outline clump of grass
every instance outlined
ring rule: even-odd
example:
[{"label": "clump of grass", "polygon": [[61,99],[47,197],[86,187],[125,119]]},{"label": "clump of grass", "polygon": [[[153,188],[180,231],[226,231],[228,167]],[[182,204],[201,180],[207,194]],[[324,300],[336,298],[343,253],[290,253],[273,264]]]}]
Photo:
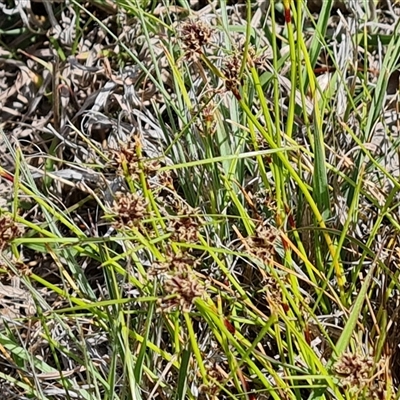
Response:
[{"label": "clump of grass", "polygon": [[[101,19],[92,7],[73,2],[73,9],[92,20],[122,55],[110,52],[105,62],[106,76],[114,78],[96,94],[92,109],[82,107],[70,121],[72,140],[55,135],[48,150],[35,162],[4,139],[15,162],[13,174],[0,168],[0,175],[14,181],[9,213],[0,215],[0,248],[6,273],[16,279],[20,297],[28,292],[35,305],[35,313],[21,313],[15,321],[8,320],[0,332],[2,360],[11,370],[0,371],[0,378],[9,392],[31,398],[139,399],[144,398],[243,398],[302,399],[393,398],[400,379],[393,368],[398,358],[398,320],[390,310],[398,310],[398,177],[370,151],[370,141],[383,116],[387,83],[383,76],[373,85],[368,68],[359,68],[342,57],[351,41],[359,54],[366,54],[372,45],[366,29],[354,34],[344,30],[342,43],[327,29],[333,2],[326,2],[316,21],[302,2],[270,6],[256,25],[251,2],[247,0],[244,14],[237,16],[223,1],[205,17],[190,15],[188,6],[180,8],[128,1],[115,3],[121,18]],[[380,60],[387,75],[395,71],[400,44],[390,38]],[[131,21],[140,38],[134,49],[127,45],[128,23],[118,26],[118,21]],[[10,259],[31,265],[33,259],[43,260],[27,274]],[[78,55],[85,37],[75,37],[73,48]],[[322,90],[321,67],[329,80]],[[379,33],[374,33],[374,41],[387,40]],[[77,123],[83,114],[88,125]],[[29,196],[31,207],[21,201]],[[45,134],[38,146],[50,139]],[[140,103],[138,93],[148,97]],[[67,51],[58,43],[59,54]],[[115,116],[115,104],[122,109]]]}]

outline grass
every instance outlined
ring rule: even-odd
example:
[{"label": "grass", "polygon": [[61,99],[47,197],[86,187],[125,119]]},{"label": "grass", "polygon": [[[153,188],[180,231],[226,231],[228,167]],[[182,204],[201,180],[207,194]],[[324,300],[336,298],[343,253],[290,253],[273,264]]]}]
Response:
[{"label": "grass", "polygon": [[[325,1],[316,20],[301,1],[288,1],[265,8],[255,29],[255,3],[245,1],[238,16],[226,2],[214,2],[205,14],[193,12],[185,1],[174,4],[128,0],[111,2],[119,17],[98,17],[111,3],[71,1],[72,10],[82,16],[70,47],[54,36],[50,45],[65,63],[70,51],[77,60],[89,60],[89,55],[80,50],[88,28],[95,24],[113,45],[105,52],[101,85],[106,101],[99,96],[84,110],[82,124],[68,103],[69,122],[58,127],[71,138],[44,129],[34,155],[10,141],[10,127],[3,125],[2,138],[15,164],[12,172],[0,167],[0,175],[12,182],[13,197],[0,216],[1,273],[6,284],[0,287],[3,315],[0,333],[0,385],[7,398],[124,400],[128,399],[397,399],[399,271],[398,172],[371,145],[380,128],[389,133],[388,153],[397,155],[397,144],[385,122],[389,78],[397,70],[400,47],[395,26],[390,40],[376,27],[363,27],[369,16],[348,19],[358,24],[354,31],[339,22],[341,35],[332,33],[332,1]],[[91,137],[86,125],[96,121],[115,130],[102,146]],[[378,78],[367,60],[378,52]],[[120,32],[131,25],[133,39]],[[42,68],[58,73],[42,59]],[[70,78],[60,74],[61,82],[68,86]],[[56,101],[50,88],[45,91],[47,98]],[[104,83],[117,82],[119,89]]]}]

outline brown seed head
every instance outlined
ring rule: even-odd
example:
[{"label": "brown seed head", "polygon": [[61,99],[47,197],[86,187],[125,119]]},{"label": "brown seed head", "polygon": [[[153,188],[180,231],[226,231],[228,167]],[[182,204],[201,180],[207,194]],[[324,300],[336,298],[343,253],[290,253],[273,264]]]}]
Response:
[{"label": "brown seed head", "polygon": [[184,272],[191,270],[196,266],[197,260],[188,253],[184,253],[176,254],[171,251],[169,251],[165,261],[163,262],[154,262],[149,272],[149,276],[157,276],[160,278],[164,278],[172,274]]},{"label": "brown seed head", "polygon": [[183,43],[185,50],[185,56],[189,59],[195,59],[203,53],[203,47],[211,43],[212,35],[213,31],[209,25],[201,21],[190,20],[184,23],[180,31],[180,37]]},{"label": "brown seed head", "polygon": [[261,224],[259,224],[256,229],[254,235],[246,239],[248,245],[255,256],[266,262],[270,261],[275,251],[274,248],[275,242],[277,238],[277,234],[276,229],[271,226],[267,227]]},{"label": "brown seed head", "polygon": [[185,253],[183,254],[171,254],[164,263],[154,263],[150,275],[157,276],[163,284],[164,291],[167,296],[159,300],[160,308],[165,311],[171,311],[176,309],[180,309],[184,311],[189,311],[194,300],[204,295],[205,291],[204,284],[201,282],[193,271],[193,268],[196,264],[196,259]]},{"label": "brown seed head", "polygon": [[198,216],[194,214],[195,210],[189,210],[188,207],[184,207],[179,211],[183,214],[187,213],[187,215],[179,215],[178,217],[173,219],[170,221],[168,230],[172,232],[172,239],[177,242],[194,243],[198,242],[198,232],[201,226],[201,222]]},{"label": "brown seed head", "polygon": [[202,135],[213,135],[216,130],[217,122],[215,114],[216,106],[215,102],[211,100],[207,100],[206,102],[202,102],[199,113],[198,118],[196,121],[196,126],[199,131]]},{"label": "brown seed head", "polygon": [[334,365],[333,369],[340,379],[341,385],[349,390],[356,391],[362,390],[369,384],[371,375],[373,371],[374,363],[372,358],[350,353],[344,353]]},{"label": "brown seed head", "polygon": [[20,225],[16,224],[14,220],[8,215],[0,215],[0,250],[4,249],[8,243],[14,239],[22,236],[24,231]]},{"label": "brown seed head", "polygon": [[115,225],[117,228],[137,226],[143,219],[149,216],[146,209],[147,203],[144,198],[140,195],[136,193],[126,193],[116,192],[116,198],[114,202],[112,210],[116,215],[116,221]]},{"label": "brown seed head", "polygon": [[165,292],[169,295],[174,295],[174,297],[170,299],[165,303],[166,309],[174,309],[179,308],[183,311],[189,311],[194,300],[203,296],[205,292],[204,286],[191,271],[184,272],[182,271],[175,274],[165,281],[164,288]]},{"label": "brown seed head", "polygon": [[223,71],[225,78],[225,85],[226,89],[230,91],[237,97],[238,93],[239,93],[238,89],[241,83],[240,80],[241,58],[236,54],[227,59],[224,66]]},{"label": "brown seed head", "polygon": [[267,59],[266,55],[262,54],[257,54],[256,51],[253,46],[250,46],[248,50],[248,62],[250,66],[250,67],[254,65],[255,67],[261,71],[265,71],[267,68]]},{"label": "brown seed head", "polygon": [[[18,276],[30,276],[32,273],[30,266],[26,264],[21,260],[17,259],[13,256],[7,255],[7,263],[4,258],[0,258],[0,268],[6,271],[6,273],[0,277],[0,279],[3,283],[5,282],[9,283],[16,274],[16,270]],[[13,267],[15,268],[10,268],[10,263]]]},{"label": "brown seed head", "polygon": [[118,174],[122,176],[125,174],[124,166],[125,164],[130,177],[134,180],[138,180],[141,172],[142,172],[148,177],[152,177],[156,174],[160,167],[159,161],[153,160],[148,160],[141,158],[139,158],[136,149],[138,145],[137,141],[134,141],[122,146],[119,150],[112,150],[112,156],[118,170]]}]

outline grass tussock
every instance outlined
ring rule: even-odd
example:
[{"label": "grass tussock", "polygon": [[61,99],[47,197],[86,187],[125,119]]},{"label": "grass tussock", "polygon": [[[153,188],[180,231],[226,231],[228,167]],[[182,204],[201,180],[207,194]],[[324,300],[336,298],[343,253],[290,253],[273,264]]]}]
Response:
[{"label": "grass tussock", "polygon": [[328,399],[395,399],[399,383],[399,217],[398,102],[400,45],[397,20],[400,9],[396,4],[355,2],[216,2],[80,1],[0,4],[0,119],[1,123],[0,282],[0,390],[4,399]]}]

